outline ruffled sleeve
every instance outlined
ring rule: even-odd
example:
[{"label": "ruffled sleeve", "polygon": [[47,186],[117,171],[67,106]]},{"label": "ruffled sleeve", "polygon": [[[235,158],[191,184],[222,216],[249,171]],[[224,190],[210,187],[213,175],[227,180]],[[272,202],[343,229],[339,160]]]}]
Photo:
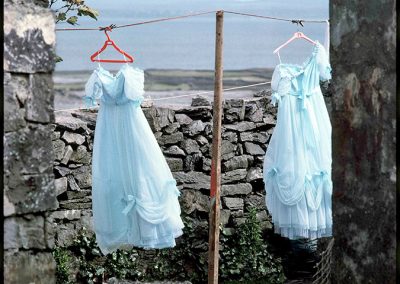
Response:
[{"label": "ruffled sleeve", "polygon": [[277,102],[281,101],[280,100],[279,89],[279,84],[281,80],[280,70],[280,66],[278,64],[274,70],[271,81],[271,93],[272,91],[271,103],[275,106]]},{"label": "ruffled sleeve", "polygon": [[320,44],[319,45],[317,56],[317,61],[319,69],[320,79],[320,80],[324,81],[332,79],[331,78],[331,68],[328,55],[324,47]]},{"label": "ruffled sleeve", "polygon": [[127,98],[137,103],[136,105],[139,107],[144,98],[144,74],[143,70],[130,68],[126,68],[125,71],[125,76],[124,91]]},{"label": "ruffled sleeve", "polygon": [[87,108],[97,106],[96,100],[100,99],[103,93],[102,88],[102,84],[100,80],[96,71],[92,73],[92,74],[87,82],[85,86],[85,95],[83,99]]}]

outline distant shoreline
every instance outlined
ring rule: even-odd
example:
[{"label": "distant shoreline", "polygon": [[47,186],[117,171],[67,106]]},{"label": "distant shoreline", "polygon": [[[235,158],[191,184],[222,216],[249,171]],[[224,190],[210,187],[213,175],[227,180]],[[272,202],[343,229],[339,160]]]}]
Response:
[{"label": "distant shoreline", "polygon": [[[143,71],[145,72],[145,97],[154,99],[171,96],[192,94],[194,93],[213,90],[214,84],[214,70],[195,70],[173,69],[148,69]],[[79,107],[83,107],[82,102],[82,98],[84,94],[84,86],[93,70],[86,71],[57,71],[53,73],[54,86],[55,90],[55,110]],[[266,82],[271,80],[273,69],[269,68],[252,68],[254,69],[228,70],[224,70],[224,88],[229,88]],[[263,85],[261,86],[253,87],[227,92],[224,95],[225,98],[248,98],[258,91],[271,89],[269,85]],[[161,100],[156,103],[159,105],[182,104],[186,105],[191,103],[191,97],[185,97],[185,98]],[[213,96],[208,96],[211,100]]]}]

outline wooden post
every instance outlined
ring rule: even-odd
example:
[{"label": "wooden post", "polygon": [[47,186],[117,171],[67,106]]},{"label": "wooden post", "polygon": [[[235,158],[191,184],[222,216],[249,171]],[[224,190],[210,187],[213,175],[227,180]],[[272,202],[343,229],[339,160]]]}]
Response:
[{"label": "wooden post", "polygon": [[218,11],[216,14],[216,37],[215,60],[214,105],[213,103],[213,131],[212,152],[211,175],[210,198],[209,238],[208,271],[208,284],[218,284],[219,252],[219,234],[220,212],[220,195],[221,173],[221,142],[222,110],[223,86],[223,11]]}]

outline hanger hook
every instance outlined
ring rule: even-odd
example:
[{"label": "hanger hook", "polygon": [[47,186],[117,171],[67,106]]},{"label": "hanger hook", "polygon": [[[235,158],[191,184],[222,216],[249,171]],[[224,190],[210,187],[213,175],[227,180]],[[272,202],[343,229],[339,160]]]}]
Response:
[{"label": "hanger hook", "polygon": [[114,24],[109,25],[111,26],[104,27],[100,27],[99,29],[100,31],[104,31],[107,37],[107,41],[111,41],[111,40],[107,32],[111,32],[114,27],[115,29],[116,25]]}]

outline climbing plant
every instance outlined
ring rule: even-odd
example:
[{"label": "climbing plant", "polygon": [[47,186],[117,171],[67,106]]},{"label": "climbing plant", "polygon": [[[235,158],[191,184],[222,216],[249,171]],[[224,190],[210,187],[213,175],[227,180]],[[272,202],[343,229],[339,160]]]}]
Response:
[{"label": "climbing plant", "polygon": [[[72,278],[67,269],[73,265],[67,262],[76,261],[77,274],[72,276],[79,283],[102,283],[113,277],[121,279],[144,281],[166,280],[183,281],[189,281],[193,283],[203,283],[207,280],[208,234],[207,222],[186,215],[183,219],[185,226],[183,236],[177,239],[177,245],[173,248],[146,251],[142,249],[134,248],[130,250],[118,250],[105,256],[100,251],[95,241],[95,237],[86,230],[82,230],[70,246],[63,248],[57,248],[53,251],[56,256],[58,283],[69,283],[61,281]],[[256,210],[251,209],[245,223],[239,226],[233,234],[228,234],[221,228],[220,244],[221,248],[220,259],[220,280],[224,283],[283,283],[285,279],[280,260],[271,254],[268,243],[263,239],[261,225],[256,216]],[[71,254],[73,258],[64,256],[65,252]]]}]

